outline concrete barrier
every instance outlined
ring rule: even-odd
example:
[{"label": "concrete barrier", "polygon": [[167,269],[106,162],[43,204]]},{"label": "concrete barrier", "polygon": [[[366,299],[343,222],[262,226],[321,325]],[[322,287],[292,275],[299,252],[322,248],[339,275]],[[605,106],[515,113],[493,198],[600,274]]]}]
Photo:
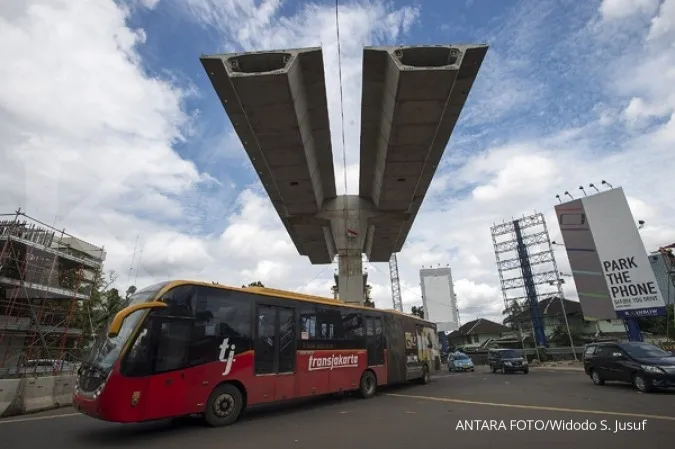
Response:
[{"label": "concrete barrier", "polygon": [[49,409],[55,407],[54,397],[53,399],[54,383],[55,377],[43,377],[41,378],[27,378],[23,381],[26,382],[22,397],[22,406],[21,408],[24,413],[27,413]]},{"label": "concrete barrier", "polygon": [[72,375],[68,376],[60,376],[55,378],[54,383],[53,396],[54,402],[56,407],[66,406],[72,404],[72,395],[76,380],[76,376]]},{"label": "concrete barrier", "polygon": [[58,376],[0,380],[0,417],[36,412],[58,407],[72,405],[72,393],[75,383],[76,376],[72,375]]},{"label": "concrete barrier", "polygon": [[15,401],[18,396],[18,392],[22,381],[21,379],[0,379],[0,417],[5,415],[5,414]]}]

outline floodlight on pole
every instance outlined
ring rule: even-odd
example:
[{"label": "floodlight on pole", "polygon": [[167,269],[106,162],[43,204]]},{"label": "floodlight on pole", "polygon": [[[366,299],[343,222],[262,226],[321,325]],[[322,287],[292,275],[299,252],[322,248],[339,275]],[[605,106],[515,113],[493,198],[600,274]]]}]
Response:
[{"label": "floodlight on pole", "polygon": [[580,186],[579,185],[579,190],[581,190],[583,192],[584,196],[587,196],[587,194],[583,186],[584,185]]},{"label": "floodlight on pole", "polygon": [[574,199],[568,191],[566,191],[565,190],[564,195],[569,196],[573,201]]},{"label": "floodlight on pole", "polygon": [[598,192],[600,192],[600,190],[596,187],[594,183],[590,183],[589,186],[589,187],[594,189]]},{"label": "floodlight on pole", "polygon": [[613,189],[613,185],[605,180],[602,180],[601,183],[602,185],[606,185],[611,189]]}]

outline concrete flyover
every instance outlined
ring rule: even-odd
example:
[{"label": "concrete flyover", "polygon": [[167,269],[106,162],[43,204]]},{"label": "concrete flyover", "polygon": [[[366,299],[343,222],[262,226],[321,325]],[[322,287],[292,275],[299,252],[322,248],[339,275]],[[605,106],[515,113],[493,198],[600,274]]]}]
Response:
[{"label": "concrete flyover", "polygon": [[372,262],[387,262],[394,252],[400,251],[411,228],[488,49],[487,45],[438,45],[428,46],[365,47],[363,58],[362,114],[360,149],[360,186],[358,195],[337,195],[327,107],[322,49],[314,48],[201,56],[201,62],[261,181],[299,253],[308,257],[312,264],[329,264],[338,256],[339,266],[338,287],[340,299],[359,303],[363,302],[362,253]]}]

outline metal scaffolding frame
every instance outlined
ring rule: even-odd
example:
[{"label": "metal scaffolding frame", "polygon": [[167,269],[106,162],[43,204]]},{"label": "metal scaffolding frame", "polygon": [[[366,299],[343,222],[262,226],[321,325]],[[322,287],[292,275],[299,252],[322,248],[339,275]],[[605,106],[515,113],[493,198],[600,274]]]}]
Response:
[{"label": "metal scaffolding frame", "polygon": [[[540,212],[534,214],[492,226],[491,232],[500,283],[506,311],[515,302],[522,308],[528,309],[530,313],[532,337],[538,347],[547,346],[547,338],[543,319],[539,305],[541,301],[552,298],[559,298],[564,319],[560,324],[566,327],[570,345],[574,347],[566,315],[562,285],[552,244],[549,235],[544,215]],[[519,290],[525,294],[514,297],[511,293]],[[542,291],[541,286],[550,286],[549,291]],[[518,276],[510,275],[517,270]]]},{"label": "metal scaffolding frame", "polygon": [[401,290],[400,283],[399,273],[397,260],[396,253],[392,253],[391,257],[389,261],[390,279],[391,289],[392,293],[393,307],[394,309],[402,312],[403,310]]},{"label": "metal scaffolding frame", "polygon": [[90,244],[67,233],[63,230],[58,230],[27,215],[19,209],[13,214],[0,214],[0,377],[21,375],[50,374],[50,370],[56,372],[78,360],[77,350],[82,347],[84,316],[89,316],[90,298],[105,257],[105,249]]}]

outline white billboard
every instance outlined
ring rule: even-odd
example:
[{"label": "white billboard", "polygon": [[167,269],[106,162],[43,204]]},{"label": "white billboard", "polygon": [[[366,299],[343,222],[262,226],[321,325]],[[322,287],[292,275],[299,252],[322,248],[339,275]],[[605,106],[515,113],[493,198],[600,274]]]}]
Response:
[{"label": "white billboard", "polygon": [[602,267],[605,281],[616,313],[620,317],[665,315],[665,304],[634,219],[622,189],[617,188],[581,199]]},{"label": "white billboard", "polygon": [[450,332],[459,329],[459,320],[457,310],[457,304],[453,286],[451,270],[448,266],[441,268],[432,268],[420,270],[420,274],[424,313],[427,320],[436,323],[438,331]]}]

